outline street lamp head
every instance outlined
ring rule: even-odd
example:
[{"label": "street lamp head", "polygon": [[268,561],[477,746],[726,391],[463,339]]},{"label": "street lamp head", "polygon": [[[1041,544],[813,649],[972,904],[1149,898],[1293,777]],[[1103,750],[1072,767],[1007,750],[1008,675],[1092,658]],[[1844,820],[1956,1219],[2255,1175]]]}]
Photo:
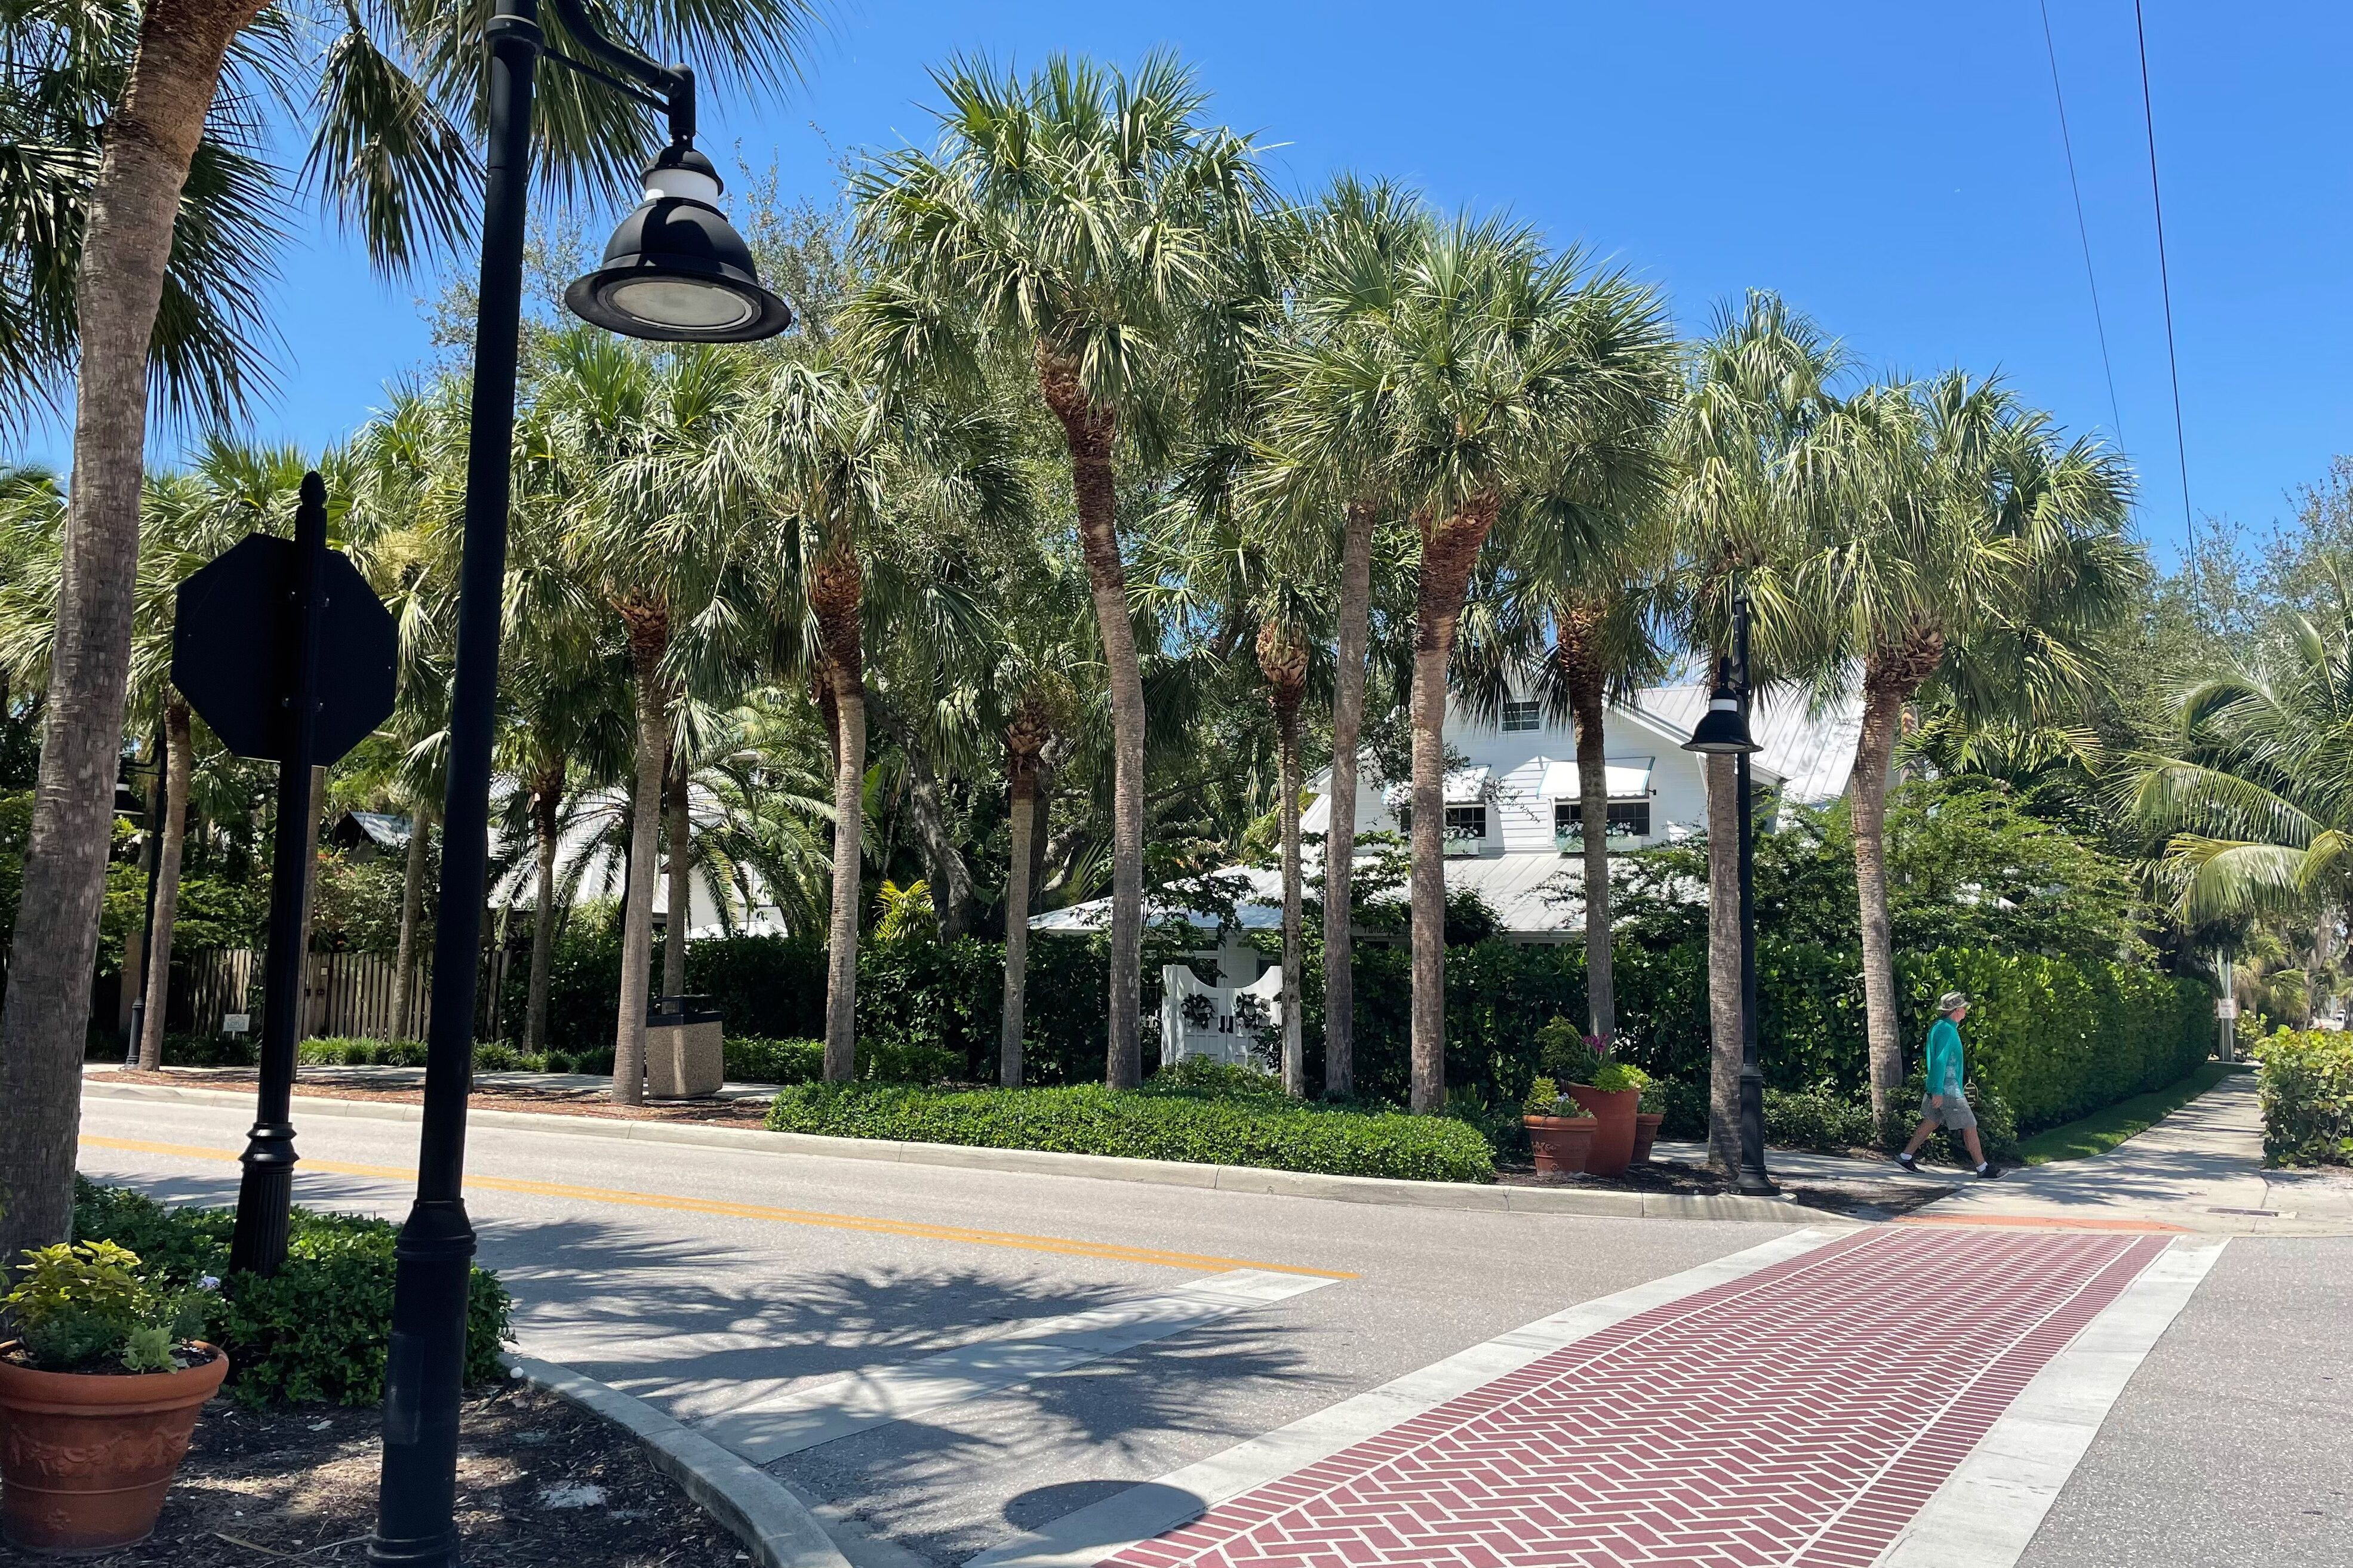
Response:
[{"label": "street lamp head", "polygon": [[1721,661],[1707,709],[1683,749],[1705,754],[1734,755],[1754,753],[1762,750],[1751,734],[1732,679],[1730,659]]},{"label": "street lamp head", "polygon": [[646,170],[643,201],[617,226],[599,268],[568,286],[565,306],[585,321],[625,335],[663,342],[730,342],[758,341],[782,332],[794,319],[785,301],[760,283],[749,248],[715,205],[722,184],[711,162],[690,144],[673,143]]}]

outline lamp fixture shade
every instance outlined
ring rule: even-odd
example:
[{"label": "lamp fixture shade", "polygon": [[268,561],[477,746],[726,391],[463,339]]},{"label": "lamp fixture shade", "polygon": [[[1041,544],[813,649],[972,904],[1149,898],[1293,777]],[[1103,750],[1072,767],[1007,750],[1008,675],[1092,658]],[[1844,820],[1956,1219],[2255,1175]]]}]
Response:
[{"label": "lamp fixture shade", "polygon": [[655,341],[702,342],[751,342],[775,336],[794,320],[785,301],[760,283],[749,248],[715,205],[722,184],[709,160],[691,146],[672,145],[645,172],[644,200],[617,226],[598,268],[570,284],[564,299],[568,309],[586,321],[618,333]]},{"label": "lamp fixture shade", "polygon": [[1736,755],[1756,753],[1763,749],[1751,735],[1741,703],[1728,679],[1720,676],[1711,693],[1708,708],[1695,727],[1691,739],[1683,744],[1683,749],[1705,754]]}]

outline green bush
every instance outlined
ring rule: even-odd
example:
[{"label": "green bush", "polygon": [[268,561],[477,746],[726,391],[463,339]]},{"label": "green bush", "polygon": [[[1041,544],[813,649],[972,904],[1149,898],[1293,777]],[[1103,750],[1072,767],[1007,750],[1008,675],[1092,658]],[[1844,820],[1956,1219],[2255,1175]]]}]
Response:
[{"label": "green bush", "polygon": [[788,1085],[815,1081],[822,1077],[823,1042],[818,1039],[780,1039],[730,1036],[724,1041],[724,1074],[729,1080]]},{"label": "green bush", "polygon": [[[387,1222],[358,1216],[321,1214],[298,1207],[292,1210],[287,1259],[278,1274],[267,1279],[243,1272],[227,1276],[217,1295],[207,1297],[204,1336],[230,1354],[230,1391],[248,1405],[322,1399],[358,1406],[382,1399],[394,1286],[396,1227]],[[166,1207],[135,1192],[78,1181],[74,1224],[78,1238],[111,1240],[136,1253],[153,1276],[181,1288],[225,1271],[234,1217],[229,1210]],[[501,1378],[500,1349],[510,1337],[512,1300],[494,1274],[478,1268],[472,1270],[464,1376],[469,1384]]]},{"label": "green bush", "polygon": [[2341,1031],[2283,1030],[2256,1045],[2259,1097],[2264,1122],[2264,1152],[2267,1162],[2279,1165],[2353,1163],[2353,1036]]},{"label": "green bush", "polygon": [[817,1084],[785,1089],[773,1102],[767,1124],[777,1131],[997,1148],[1033,1149],[1335,1173],[1428,1180],[1485,1181],[1493,1179],[1493,1152],[1475,1129],[1456,1119],[1341,1110],[1298,1104],[1261,1090],[1200,1087],[1201,1079],[1154,1079],[1139,1091],[1113,1091],[1094,1084],[1054,1089],[939,1090],[866,1084]]}]

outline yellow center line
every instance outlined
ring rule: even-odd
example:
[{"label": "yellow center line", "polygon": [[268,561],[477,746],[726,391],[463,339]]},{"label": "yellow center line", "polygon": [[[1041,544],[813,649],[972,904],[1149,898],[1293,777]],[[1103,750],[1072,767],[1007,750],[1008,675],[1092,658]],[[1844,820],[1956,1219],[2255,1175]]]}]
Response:
[{"label": "yellow center line", "polygon": [[[469,1187],[568,1199],[969,1244],[1215,1272],[1242,1268],[1341,1280],[1359,1277],[1350,1272],[1074,1239],[730,1202],[470,1174]],[[236,1161],[241,1156],[232,1150],[84,1135],[79,1142],[86,1147],[190,1158]],[[416,1169],[357,1164],[305,1157],[298,1169],[353,1176],[414,1181]]]}]

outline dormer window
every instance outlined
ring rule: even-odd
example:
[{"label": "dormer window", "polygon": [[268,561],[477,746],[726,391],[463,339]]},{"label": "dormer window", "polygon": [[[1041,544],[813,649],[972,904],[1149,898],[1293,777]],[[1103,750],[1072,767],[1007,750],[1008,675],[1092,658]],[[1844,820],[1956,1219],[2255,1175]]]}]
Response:
[{"label": "dormer window", "polygon": [[1534,700],[1505,700],[1503,709],[1502,728],[1504,732],[1538,731],[1542,727],[1541,703]]}]

